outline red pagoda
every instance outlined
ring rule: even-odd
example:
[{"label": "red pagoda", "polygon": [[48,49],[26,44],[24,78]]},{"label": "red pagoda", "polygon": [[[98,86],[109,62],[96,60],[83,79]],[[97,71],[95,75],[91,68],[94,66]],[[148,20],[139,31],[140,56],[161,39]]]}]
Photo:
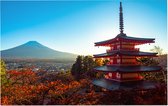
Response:
[{"label": "red pagoda", "polygon": [[127,36],[123,31],[124,27],[123,26],[123,17],[122,8],[122,4],[120,1],[120,15],[119,13],[120,20],[119,18],[120,24],[120,34],[118,34],[115,38],[104,41],[98,42],[95,43],[95,46],[105,46],[110,48],[106,51],[106,53],[94,55],[94,58],[106,58],[110,61],[109,62],[106,66],[102,66],[94,68],[94,71],[100,72],[104,72],[104,77],[103,79],[99,79],[93,80],[93,84],[110,90],[133,89],[148,89],[155,88],[157,84],[156,82],[143,80],[143,77],[139,74],[142,72],[156,72],[161,70],[161,66],[143,66],[139,64],[136,60],[136,58],[141,57],[155,57],[157,53],[155,53],[143,52],[139,51],[139,48],[135,48],[135,46],[144,44],[149,43],[154,43],[155,38],[140,38]]}]

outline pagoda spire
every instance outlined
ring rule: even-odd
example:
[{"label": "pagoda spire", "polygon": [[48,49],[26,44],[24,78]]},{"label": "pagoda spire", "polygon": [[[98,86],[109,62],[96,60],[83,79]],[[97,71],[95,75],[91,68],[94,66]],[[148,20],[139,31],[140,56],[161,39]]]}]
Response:
[{"label": "pagoda spire", "polygon": [[120,28],[118,29],[120,29],[120,33],[123,33],[124,26],[123,23],[123,19],[122,6],[122,2],[120,2],[120,6],[119,11],[120,9],[119,18],[119,24]]}]

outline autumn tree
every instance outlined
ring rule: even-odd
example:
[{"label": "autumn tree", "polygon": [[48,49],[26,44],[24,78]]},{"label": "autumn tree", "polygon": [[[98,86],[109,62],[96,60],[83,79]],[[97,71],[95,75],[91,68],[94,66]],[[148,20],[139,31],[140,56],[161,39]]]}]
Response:
[{"label": "autumn tree", "polygon": [[157,55],[162,55],[163,49],[158,46],[154,46],[153,49],[150,50],[159,54]]},{"label": "autumn tree", "polygon": [[1,77],[1,83],[2,85],[6,83],[7,82],[6,73],[6,68],[5,63],[1,58],[0,62],[1,61],[0,73]]},{"label": "autumn tree", "polygon": [[109,61],[108,59],[103,59],[103,65],[107,65]]},{"label": "autumn tree", "polygon": [[[166,73],[163,69],[159,72],[152,73],[151,71],[151,73],[147,73],[143,72],[142,75],[142,77],[143,75],[146,80],[147,80],[151,79],[149,80],[155,80],[162,81],[166,82]],[[141,58],[137,58],[137,60],[141,65],[148,66],[158,66],[159,64],[159,63],[156,59],[147,57],[143,57]]]},{"label": "autumn tree", "polygon": [[[93,91],[91,91],[87,93],[80,93],[83,88],[88,87],[89,87],[90,82],[89,81],[85,79],[77,81],[72,80],[67,83],[63,82],[60,80],[47,81],[47,80],[43,82],[38,82],[40,78],[39,78],[38,74],[37,74],[30,69],[25,70],[21,71],[11,70],[7,73],[11,82],[8,86],[2,86],[1,99],[1,104],[4,105],[13,105],[11,104],[20,105],[45,105],[47,104],[54,105],[52,104],[56,105],[61,104],[59,105],[72,104],[96,104],[98,100],[99,95],[98,95]],[[32,81],[36,81],[34,82],[32,84]]]},{"label": "autumn tree", "polygon": [[141,65],[150,66],[155,66],[156,65],[157,66],[159,64],[158,61],[153,58],[147,57],[141,57],[143,58],[139,57],[141,58],[137,58],[137,60]]},{"label": "autumn tree", "polygon": [[95,66],[101,66],[105,63],[103,63],[103,59],[99,58],[96,58],[95,61]]}]

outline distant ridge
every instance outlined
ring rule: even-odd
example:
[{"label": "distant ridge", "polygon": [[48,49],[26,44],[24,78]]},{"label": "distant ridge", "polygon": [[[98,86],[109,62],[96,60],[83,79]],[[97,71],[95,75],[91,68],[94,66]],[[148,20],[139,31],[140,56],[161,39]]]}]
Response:
[{"label": "distant ridge", "polygon": [[9,49],[1,51],[1,58],[8,59],[49,59],[66,60],[76,60],[74,59],[78,56],[76,55],[71,53],[63,52],[51,49],[41,44],[36,41],[30,41],[26,43],[16,47]]}]

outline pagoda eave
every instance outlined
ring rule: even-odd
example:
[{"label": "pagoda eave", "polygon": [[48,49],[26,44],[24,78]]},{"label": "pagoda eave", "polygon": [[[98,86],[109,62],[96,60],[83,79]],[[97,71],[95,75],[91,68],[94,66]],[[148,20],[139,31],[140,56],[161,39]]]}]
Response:
[{"label": "pagoda eave", "polygon": [[95,79],[97,80],[93,80],[92,83],[97,86],[102,87],[109,90],[113,91],[122,90],[143,90],[141,89],[145,90],[143,89],[147,90],[150,89],[154,89],[159,86],[159,85],[160,84],[155,81],[143,81],[145,80],[139,81],[127,82],[121,83],[116,81],[112,81],[105,79]]},{"label": "pagoda eave", "polygon": [[107,53],[100,54],[94,55],[93,54],[94,58],[105,58],[106,57],[107,58],[113,56],[119,55],[120,56],[131,56],[142,57],[146,56],[151,57],[157,57],[156,53],[157,54],[158,53],[141,52],[128,51],[124,51],[118,50],[120,51],[115,51]]},{"label": "pagoda eave", "polygon": [[118,35],[116,35],[118,36],[112,39],[99,42],[97,42],[96,41],[95,46],[107,46],[113,43],[115,43],[119,41],[126,42],[136,43],[134,44],[137,45],[148,43],[155,43],[154,39],[155,40],[154,38],[140,38],[132,37],[120,34]]},{"label": "pagoda eave", "polygon": [[92,70],[102,72],[108,72],[106,73],[110,72],[114,72],[127,73],[143,72],[156,72],[161,70],[162,68],[159,66],[138,66],[140,65],[134,66],[124,66],[114,65],[111,65],[107,66],[103,66],[97,67]]},{"label": "pagoda eave", "polygon": [[[130,56],[143,57],[159,57],[156,55],[130,55]],[[116,56],[114,55],[102,56],[97,55],[93,55],[94,58],[109,58],[113,56]],[[127,55],[121,55],[124,56],[129,56]]]}]

